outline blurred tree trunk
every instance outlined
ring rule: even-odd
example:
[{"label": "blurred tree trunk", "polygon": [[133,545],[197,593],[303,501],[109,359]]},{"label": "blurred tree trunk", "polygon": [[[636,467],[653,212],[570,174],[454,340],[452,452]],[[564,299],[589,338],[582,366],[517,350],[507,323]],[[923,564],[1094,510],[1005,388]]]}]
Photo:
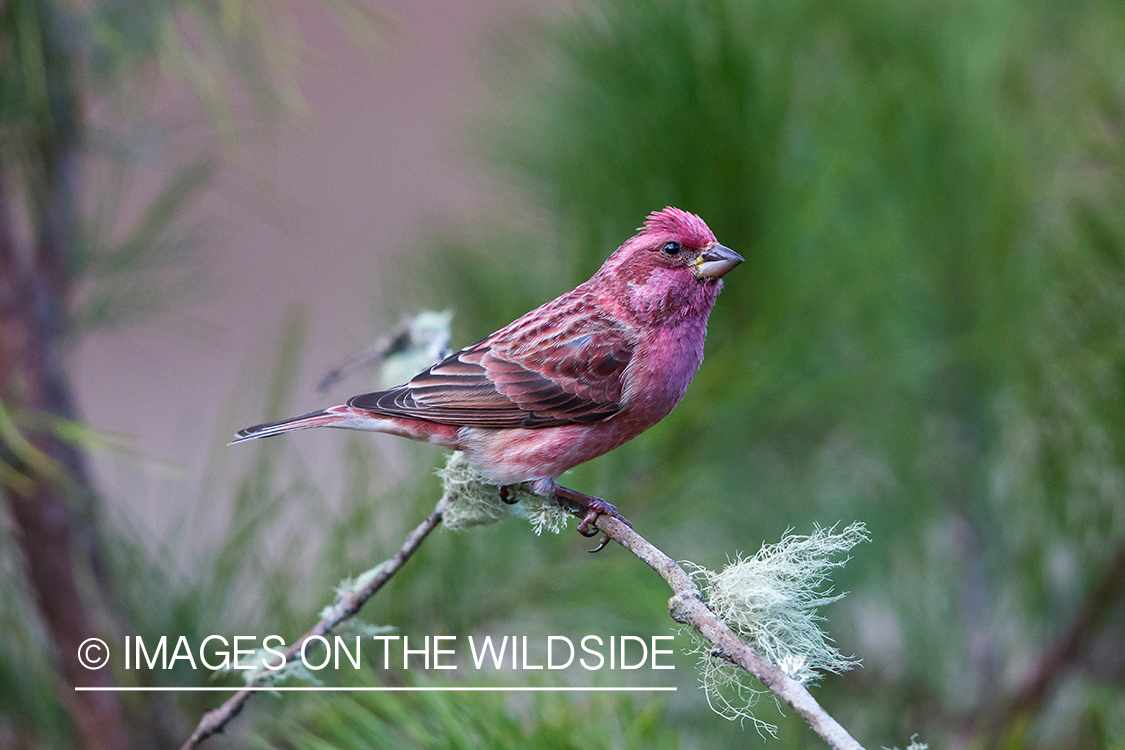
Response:
[{"label": "blurred tree trunk", "polygon": [[[60,699],[73,717],[83,748],[125,748],[130,742],[117,694],[73,691],[74,685],[112,686],[111,670],[87,671],[78,660],[81,641],[105,631],[103,618],[94,616],[100,599],[96,586],[81,586],[78,580],[99,580],[99,544],[94,519],[94,497],[83,453],[75,444],[61,440],[49,417],[75,418],[75,410],[62,362],[62,339],[71,280],[68,265],[76,234],[76,199],[83,112],[73,58],[61,41],[52,4],[40,2],[38,36],[43,49],[46,108],[36,125],[30,166],[0,163],[0,402],[17,423],[31,448],[10,439],[0,444],[5,471],[4,494],[25,560],[27,579],[54,647],[61,674]],[[19,206],[6,178],[16,173],[26,178],[29,186],[22,194],[33,225],[32,247],[22,247],[11,221]]]}]

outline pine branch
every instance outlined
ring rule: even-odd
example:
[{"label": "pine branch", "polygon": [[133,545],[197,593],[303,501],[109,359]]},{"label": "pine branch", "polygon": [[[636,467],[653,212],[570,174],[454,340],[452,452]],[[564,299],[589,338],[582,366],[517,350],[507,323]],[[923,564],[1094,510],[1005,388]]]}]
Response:
[{"label": "pine branch", "polygon": [[[714,645],[716,655],[745,670],[798,713],[815,732],[834,750],[863,750],[862,746],[832,717],[819,705],[802,683],[790,677],[754,650],[708,608],[696,583],[677,563],[620,520],[607,516],[600,516],[596,523],[597,528],[627,549],[666,580],[674,593],[668,602],[671,618],[692,628]],[[382,566],[375,578],[355,593],[344,597],[316,626],[284,652],[287,662],[299,653],[304,641],[312,636],[325,634],[355,615],[365,603],[398,571],[441,520],[445,501],[443,497],[428,518],[408,535],[400,551]],[[181,750],[189,750],[223,729],[240,711],[254,691],[242,690],[217,709],[206,714]]]},{"label": "pine branch", "polygon": [[700,590],[691,577],[672,559],[620,520],[601,515],[596,522],[598,529],[623,546],[665,579],[674,594],[669,600],[669,613],[673,620],[691,627],[715,646],[715,654],[746,671],[797,712],[816,733],[834,750],[863,750],[861,745],[830,715],[817,702],[802,683],[790,677],[754,650],[711,611],[703,600]]}]

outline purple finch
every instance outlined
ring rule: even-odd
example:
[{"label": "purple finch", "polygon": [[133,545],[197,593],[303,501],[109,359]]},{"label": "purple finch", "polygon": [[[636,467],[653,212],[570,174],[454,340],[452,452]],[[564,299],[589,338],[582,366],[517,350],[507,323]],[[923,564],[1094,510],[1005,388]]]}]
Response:
[{"label": "purple finch", "polygon": [[314,427],[333,427],[389,433],[462,451],[472,466],[507,498],[507,486],[525,483],[534,494],[558,498],[585,514],[578,531],[589,536],[599,513],[622,517],[605,501],[558,486],[557,478],[565,471],[620,446],[663,419],[679,403],[702,360],[707,320],[722,286],[721,277],[744,259],[719,243],[704,221],[694,214],[670,207],[650,214],[638,232],[618,248],[588,281],[441,361],[396,388],[352,397],[347,403],[286,420],[247,428],[237,433],[236,442]]}]

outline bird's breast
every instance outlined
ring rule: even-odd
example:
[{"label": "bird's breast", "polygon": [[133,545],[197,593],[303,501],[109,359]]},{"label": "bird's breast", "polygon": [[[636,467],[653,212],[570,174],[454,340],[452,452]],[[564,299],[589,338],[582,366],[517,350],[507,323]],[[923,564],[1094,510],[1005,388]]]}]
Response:
[{"label": "bird's breast", "polygon": [[625,411],[648,423],[640,429],[647,429],[672,411],[683,397],[702,361],[705,336],[705,321],[697,324],[690,322],[674,327],[658,328],[642,340],[632,362],[626,387],[626,408],[620,416],[626,416]]}]

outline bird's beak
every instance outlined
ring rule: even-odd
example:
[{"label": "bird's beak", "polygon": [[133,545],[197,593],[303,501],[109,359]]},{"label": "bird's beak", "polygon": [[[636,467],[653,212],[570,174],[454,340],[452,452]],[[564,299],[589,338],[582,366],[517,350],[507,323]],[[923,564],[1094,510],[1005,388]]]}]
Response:
[{"label": "bird's beak", "polygon": [[718,279],[744,261],[741,256],[721,244],[716,243],[701,253],[692,264],[692,268],[697,278],[709,278]]}]

